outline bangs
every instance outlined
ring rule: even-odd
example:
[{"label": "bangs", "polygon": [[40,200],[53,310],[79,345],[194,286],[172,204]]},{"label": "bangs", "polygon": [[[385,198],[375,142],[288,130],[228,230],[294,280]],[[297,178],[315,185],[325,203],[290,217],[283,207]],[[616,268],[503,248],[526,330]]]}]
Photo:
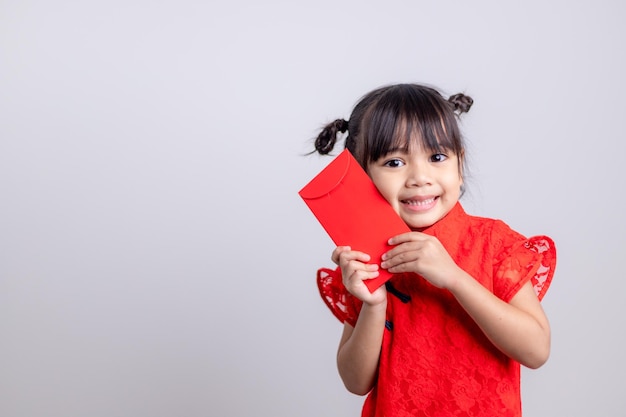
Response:
[{"label": "bangs", "polygon": [[370,109],[369,117],[365,117],[366,149],[365,155],[369,155],[368,163],[373,162],[390,153],[398,150],[409,151],[415,146],[432,152],[451,151],[458,155],[462,152],[462,146],[454,112],[447,102],[434,90],[428,89],[424,91],[415,89],[408,85],[399,85],[387,91]]}]

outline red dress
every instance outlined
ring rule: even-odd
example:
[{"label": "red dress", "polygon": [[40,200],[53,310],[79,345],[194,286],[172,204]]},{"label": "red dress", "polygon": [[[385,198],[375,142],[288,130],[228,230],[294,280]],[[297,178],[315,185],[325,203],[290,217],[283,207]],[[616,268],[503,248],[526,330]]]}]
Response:
[{"label": "red dress", "polygon": [[[476,324],[448,291],[437,288],[415,273],[396,274],[387,284],[388,295],[386,322],[381,351],[377,382],[365,401],[362,416],[410,416],[521,417],[520,380],[520,364],[499,351],[486,337]],[[552,240],[546,236],[524,237],[499,220],[469,216],[458,203],[444,218],[423,232],[437,237],[457,264],[503,301],[509,302],[521,287],[530,280],[540,300],[551,283],[556,263],[556,252]],[[318,285],[323,299],[337,318],[354,326],[360,310],[360,302],[346,291],[342,283],[340,270],[320,269],[318,273]]]}]

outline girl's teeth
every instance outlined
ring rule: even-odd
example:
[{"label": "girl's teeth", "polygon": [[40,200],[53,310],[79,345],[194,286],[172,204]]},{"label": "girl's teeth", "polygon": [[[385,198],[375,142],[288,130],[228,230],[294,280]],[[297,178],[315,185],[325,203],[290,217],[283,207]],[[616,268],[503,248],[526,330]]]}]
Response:
[{"label": "girl's teeth", "polygon": [[431,198],[431,199],[420,201],[411,200],[407,200],[406,203],[410,205],[414,205],[418,206],[425,205],[432,203],[434,200],[434,198]]}]

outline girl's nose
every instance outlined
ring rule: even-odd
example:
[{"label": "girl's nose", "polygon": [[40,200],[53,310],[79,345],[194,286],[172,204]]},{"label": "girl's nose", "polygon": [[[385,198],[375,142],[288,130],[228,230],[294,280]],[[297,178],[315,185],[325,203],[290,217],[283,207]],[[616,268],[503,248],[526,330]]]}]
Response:
[{"label": "girl's nose", "polygon": [[407,181],[406,183],[408,187],[418,187],[427,185],[431,184],[432,178],[431,180],[430,170],[427,164],[415,164],[408,172]]}]

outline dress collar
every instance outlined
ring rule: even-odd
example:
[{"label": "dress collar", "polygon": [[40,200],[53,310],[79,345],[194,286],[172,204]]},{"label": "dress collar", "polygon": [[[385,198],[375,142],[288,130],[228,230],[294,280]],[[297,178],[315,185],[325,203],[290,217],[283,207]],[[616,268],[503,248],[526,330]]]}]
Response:
[{"label": "dress collar", "polygon": [[458,229],[458,226],[462,223],[463,219],[467,218],[467,216],[459,201],[455,205],[444,217],[434,224],[422,230],[422,233],[428,234],[439,238],[442,234],[449,234],[451,230]]}]

